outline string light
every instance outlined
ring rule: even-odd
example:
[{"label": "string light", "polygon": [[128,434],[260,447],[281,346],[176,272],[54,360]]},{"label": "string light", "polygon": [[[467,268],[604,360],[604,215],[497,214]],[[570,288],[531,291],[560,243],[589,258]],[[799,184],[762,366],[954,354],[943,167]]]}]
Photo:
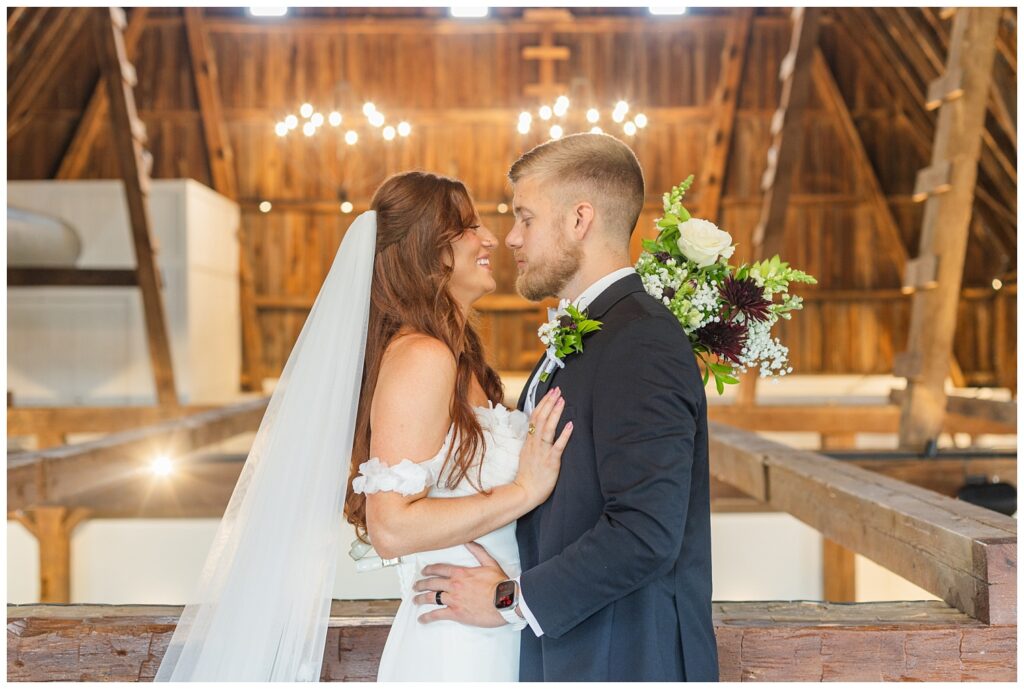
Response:
[{"label": "string light", "polygon": [[497,205],[497,212],[501,214],[504,214],[508,212],[508,206],[506,203],[502,202]]},{"label": "string light", "polygon": [[556,139],[560,138],[563,134],[563,130],[561,126],[556,124],[551,127],[549,131],[551,139]]},{"label": "string light", "polygon": [[365,102],[362,107],[362,111],[365,116],[369,117],[372,113],[376,111],[375,103],[371,102]]},{"label": "string light", "polygon": [[625,134],[631,137],[635,135],[637,131],[637,127],[634,122],[626,122],[623,129]]},{"label": "string light", "polygon": [[311,136],[315,133],[316,129],[315,125],[311,122],[307,122],[303,124],[303,132],[307,137]]},{"label": "string light", "polygon": [[313,114],[314,110],[313,105],[307,102],[302,104],[299,111],[301,116],[305,118],[309,118]]},{"label": "string light", "polygon": [[297,127],[298,123],[298,119],[295,115],[291,114],[286,117],[284,121],[286,125],[289,130],[293,130]]},{"label": "string light", "polygon": [[385,140],[390,141],[394,139],[396,134],[396,131],[394,127],[389,125],[385,127],[382,131],[382,135]]},{"label": "string light", "polygon": [[340,208],[341,212],[348,214],[352,212],[353,208],[353,204],[349,201],[345,201],[341,203]]},{"label": "string light", "polygon": [[317,112],[312,115],[310,121],[315,127],[319,127],[323,125],[324,121],[324,117],[321,113]]},{"label": "string light", "polygon": [[539,115],[542,120],[547,120],[551,119],[553,112],[551,106],[543,105],[539,110]]},{"label": "string light", "polygon": [[378,111],[374,111],[368,116],[368,120],[371,125],[375,127],[380,127],[384,124],[385,118],[383,114]]},{"label": "string light", "polygon": [[345,142],[349,145],[355,145],[358,141],[358,134],[353,130],[348,130],[344,137]]},{"label": "string light", "polygon": [[646,127],[648,121],[646,115],[639,113],[635,116],[634,121],[637,127],[641,129]]},{"label": "string light", "polygon": [[[317,111],[316,107],[310,102],[303,102],[299,108],[299,114],[291,113],[282,120],[274,124],[274,133],[280,137],[287,136],[289,131],[301,127],[302,133],[308,137],[314,136],[319,128],[328,123],[333,127],[341,126],[345,118],[339,110],[332,110],[329,114]],[[379,111],[373,102],[367,101],[361,107],[369,125],[376,128],[382,128],[381,135],[384,140],[391,141],[398,137],[408,137],[412,131],[412,125],[407,121],[401,121],[395,126],[385,126],[385,115]],[[343,135],[344,142],[351,146],[359,142],[359,133],[356,128],[346,129]]]},{"label": "string light", "polygon": [[590,133],[595,134],[601,134],[604,132],[603,131],[600,127],[596,126],[591,128]]},{"label": "string light", "polygon": [[564,117],[568,110],[570,102],[566,96],[559,96],[556,100],[553,110],[555,115],[559,117]]},{"label": "string light", "polygon": [[1001,280],[997,278],[996,278],[992,280],[992,286],[994,290],[999,290],[1002,288],[1003,284]]},{"label": "string light", "polygon": [[275,124],[275,132],[280,138],[288,134],[289,128],[286,123],[282,121]]},{"label": "string light", "polygon": [[[554,116],[565,120],[548,128],[548,133],[551,138],[557,138],[574,131],[588,131],[594,134],[604,134],[604,129],[596,124],[605,116],[597,107],[589,107],[579,120],[572,117],[566,118],[571,101],[567,96],[561,95],[551,104],[541,104],[537,111],[537,115],[541,120],[550,121]],[[631,121],[627,121],[627,114],[631,108],[626,100],[618,100],[610,114],[612,120],[623,127],[624,136],[633,137],[650,122],[644,113],[637,113]],[[529,135],[531,128],[533,116],[529,111],[522,111],[519,115],[516,129],[522,135]]]},{"label": "string light", "polygon": [[586,117],[589,123],[595,123],[599,121],[600,116],[599,111],[595,108],[590,108],[587,112]]},{"label": "string light", "polygon": [[411,126],[407,121],[403,121],[398,124],[397,131],[399,136],[406,137],[410,135],[411,131]]},{"label": "string light", "polygon": [[342,122],[342,116],[338,111],[334,111],[329,114],[328,119],[329,124],[333,127],[339,126]]},{"label": "string light", "polygon": [[267,213],[271,210],[272,206],[271,202],[267,201],[262,201],[258,207],[261,213]]}]

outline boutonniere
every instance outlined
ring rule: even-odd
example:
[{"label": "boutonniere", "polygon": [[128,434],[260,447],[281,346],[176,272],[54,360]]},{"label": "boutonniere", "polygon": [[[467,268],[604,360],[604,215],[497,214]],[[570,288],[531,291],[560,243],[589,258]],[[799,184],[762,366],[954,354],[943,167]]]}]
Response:
[{"label": "boutonniere", "polygon": [[581,311],[563,298],[557,309],[548,309],[549,321],[541,325],[538,332],[541,342],[547,347],[546,354],[547,362],[539,377],[541,382],[546,382],[554,366],[565,367],[562,359],[572,353],[581,353],[583,349],[583,336],[601,328],[601,322],[587,318],[586,310]]}]

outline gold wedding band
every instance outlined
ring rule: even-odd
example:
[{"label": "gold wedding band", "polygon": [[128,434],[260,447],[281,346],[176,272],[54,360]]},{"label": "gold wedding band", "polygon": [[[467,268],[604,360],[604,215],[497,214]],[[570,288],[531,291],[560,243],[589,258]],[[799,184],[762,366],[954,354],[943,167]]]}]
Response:
[{"label": "gold wedding band", "polygon": [[534,434],[536,430],[536,426],[532,423],[530,423],[529,426],[528,432],[529,436]]}]

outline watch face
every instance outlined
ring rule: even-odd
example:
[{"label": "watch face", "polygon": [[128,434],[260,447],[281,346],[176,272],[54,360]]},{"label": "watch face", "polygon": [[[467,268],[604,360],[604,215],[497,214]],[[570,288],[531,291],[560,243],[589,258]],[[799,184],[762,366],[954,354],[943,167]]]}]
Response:
[{"label": "watch face", "polygon": [[515,602],[515,581],[509,580],[500,583],[496,588],[495,599],[495,607],[500,610],[509,608],[513,606]]}]

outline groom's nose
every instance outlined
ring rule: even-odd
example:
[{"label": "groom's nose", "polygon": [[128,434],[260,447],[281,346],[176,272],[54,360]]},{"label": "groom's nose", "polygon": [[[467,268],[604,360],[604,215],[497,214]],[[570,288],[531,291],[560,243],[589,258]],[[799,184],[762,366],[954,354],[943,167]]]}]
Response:
[{"label": "groom's nose", "polygon": [[518,223],[515,223],[505,238],[505,244],[507,248],[514,250],[522,246],[522,236],[518,229]]}]

